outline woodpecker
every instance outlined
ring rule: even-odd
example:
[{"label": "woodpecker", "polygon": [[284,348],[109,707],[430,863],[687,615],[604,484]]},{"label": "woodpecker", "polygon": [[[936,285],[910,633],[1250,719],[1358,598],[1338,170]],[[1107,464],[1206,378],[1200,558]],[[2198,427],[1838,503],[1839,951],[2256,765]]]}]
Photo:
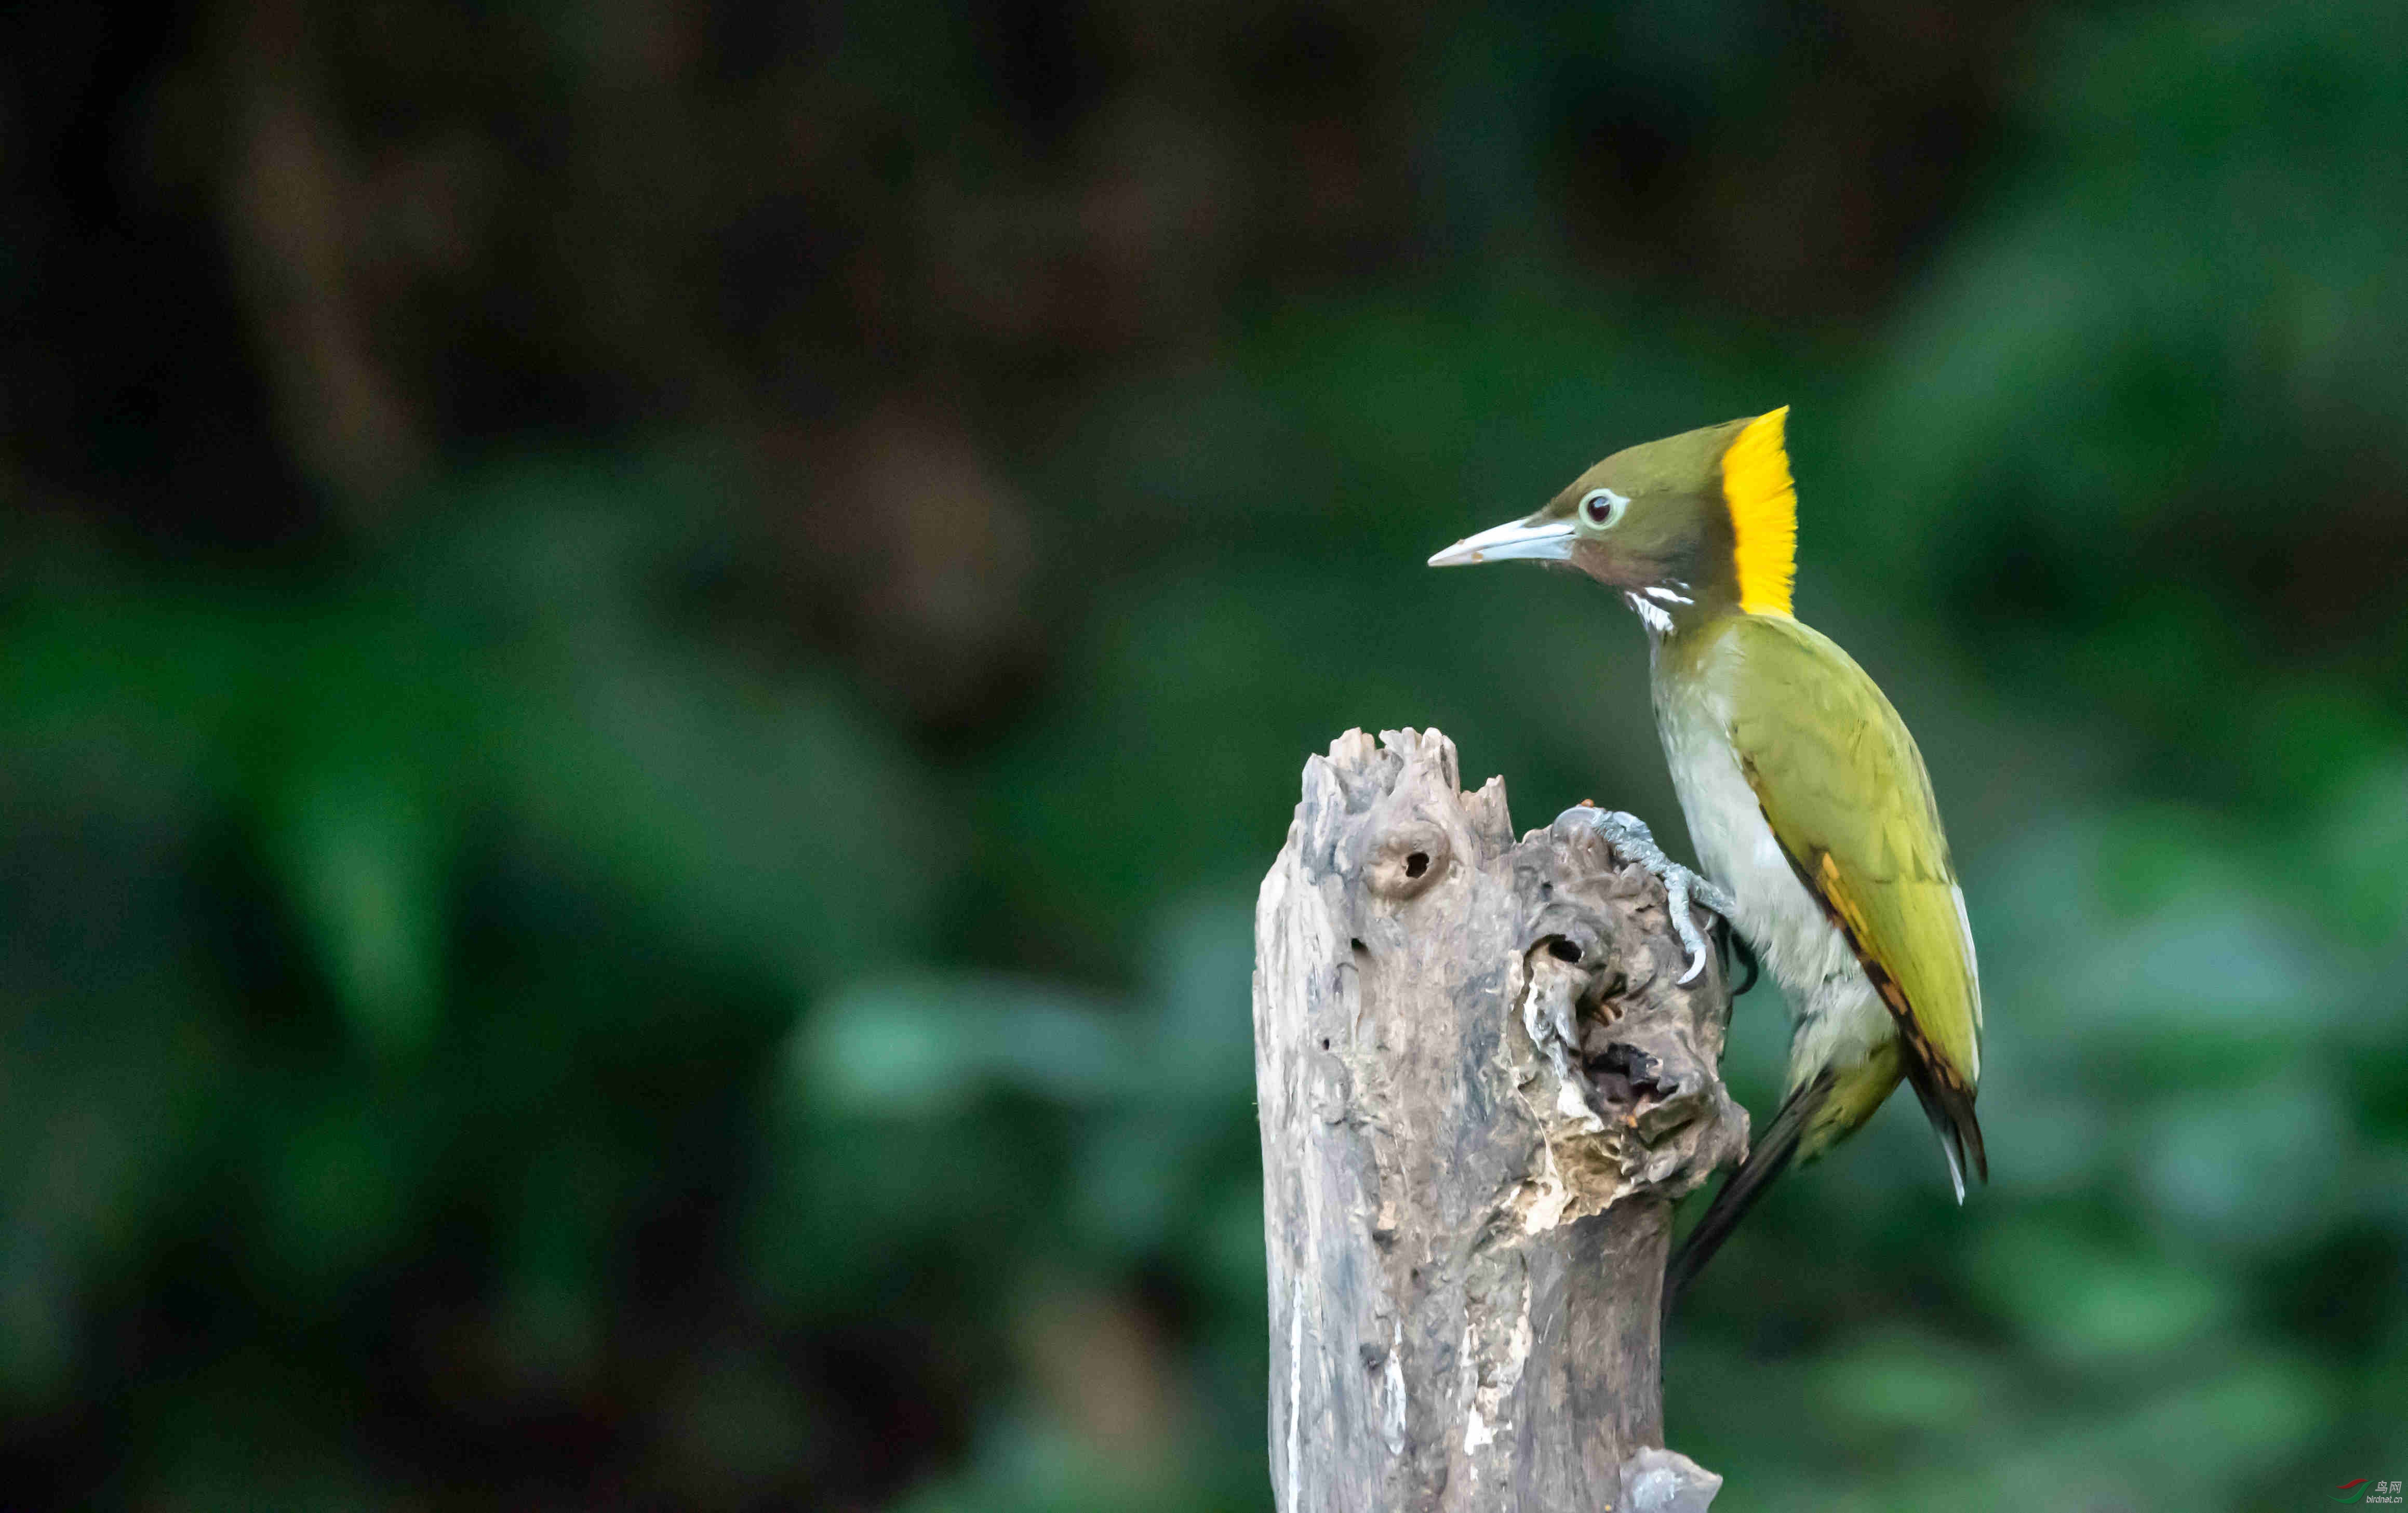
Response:
[{"label": "woodpecker", "polygon": [[1665,1281],[1667,1310],[1770,1183],[1791,1166],[1813,1161],[1864,1124],[1902,1079],[1913,1088],[1938,1136],[1958,1203],[1969,1174],[1986,1181],[1986,1161],[1975,1110],[1983,1012],[1971,930],[1925,762],[1895,707],[1846,651],[1791,614],[1797,522],[1784,407],[1620,450],[1591,467],[1534,514],[1460,540],[1428,559],[1433,567],[1519,559],[1568,565],[1621,592],[1650,639],[1653,713],[1703,878],[1669,860],[1635,816],[1587,807],[1576,810],[1665,880],[1693,978],[1705,959],[1692,902],[1724,916],[1780,984],[1793,1018],[1785,1094],[1778,1111],[1677,1251]]}]

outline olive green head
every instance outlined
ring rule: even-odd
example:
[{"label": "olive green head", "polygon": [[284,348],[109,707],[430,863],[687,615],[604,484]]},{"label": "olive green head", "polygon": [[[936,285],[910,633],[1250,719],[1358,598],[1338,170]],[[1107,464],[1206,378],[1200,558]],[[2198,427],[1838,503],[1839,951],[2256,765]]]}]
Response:
[{"label": "olive green head", "polygon": [[1466,538],[1431,557],[1433,567],[1521,559],[1567,564],[1605,584],[1674,603],[1787,613],[1795,536],[1795,504],[1784,443],[1786,407],[1763,416],[1737,420],[1627,449],[1593,465],[1534,514]]}]

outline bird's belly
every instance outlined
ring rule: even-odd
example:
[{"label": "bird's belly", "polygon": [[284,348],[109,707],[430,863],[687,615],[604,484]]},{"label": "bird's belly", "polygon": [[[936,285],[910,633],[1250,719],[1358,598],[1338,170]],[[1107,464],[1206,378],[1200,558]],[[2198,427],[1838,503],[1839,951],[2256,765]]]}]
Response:
[{"label": "bird's belly", "polygon": [[1738,905],[1737,927],[1784,992],[1795,1021],[1790,1063],[1792,1083],[1824,1066],[1844,1067],[1863,1061],[1896,1034],[1890,1015],[1848,943],[1793,870],[1727,744],[1709,722],[1659,713],[1661,733],[1675,787],[1703,872],[1730,892]]}]

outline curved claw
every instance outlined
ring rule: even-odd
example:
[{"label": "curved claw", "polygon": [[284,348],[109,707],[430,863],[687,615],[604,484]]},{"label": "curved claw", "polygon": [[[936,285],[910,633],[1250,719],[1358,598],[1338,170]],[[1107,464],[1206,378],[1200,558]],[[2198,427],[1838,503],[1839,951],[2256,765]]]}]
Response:
[{"label": "curved claw", "polygon": [[1644,866],[1663,882],[1674,931],[1688,954],[1687,968],[1677,980],[1685,986],[1702,973],[1710,948],[1694,919],[1694,906],[1700,905],[1728,921],[1736,915],[1736,902],[1725,890],[1689,868],[1673,862],[1656,842],[1648,826],[1634,815],[1583,806],[1568,811],[1566,817],[1577,816],[1600,830],[1620,852]]},{"label": "curved claw", "polygon": [[1723,959],[1726,979],[1731,977],[1734,963],[1744,968],[1744,976],[1728,991],[1734,999],[1750,992],[1758,982],[1761,973],[1761,960],[1754,947],[1729,924],[1726,915],[1723,930],[1716,943],[1727,952]]},{"label": "curved claw", "polygon": [[1704,880],[1698,878],[1693,885],[1693,874],[1682,868],[1670,871],[1663,877],[1672,925],[1688,954],[1687,968],[1677,980],[1681,985],[1688,984],[1698,977],[1706,963],[1709,948],[1694,919],[1693,892]]}]

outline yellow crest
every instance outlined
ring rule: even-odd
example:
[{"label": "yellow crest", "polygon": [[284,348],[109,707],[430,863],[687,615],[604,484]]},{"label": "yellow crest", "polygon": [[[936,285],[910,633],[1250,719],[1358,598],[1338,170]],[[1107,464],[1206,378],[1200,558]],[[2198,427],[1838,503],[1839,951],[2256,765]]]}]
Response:
[{"label": "yellow crest", "polygon": [[1751,613],[1789,615],[1792,611],[1796,537],[1796,497],[1785,446],[1785,418],[1789,407],[1784,406],[1749,421],[1726,451],[1722,462],[1723,488],[1734,533],[1734,557],[1742,609]]}]

